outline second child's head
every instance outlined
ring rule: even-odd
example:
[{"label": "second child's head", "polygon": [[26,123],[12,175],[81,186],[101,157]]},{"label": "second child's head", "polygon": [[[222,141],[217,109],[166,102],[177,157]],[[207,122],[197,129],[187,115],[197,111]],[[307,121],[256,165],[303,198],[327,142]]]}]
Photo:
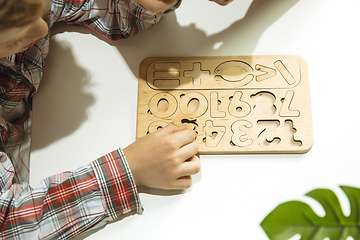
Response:
[{"label": "second child's head", "polygon": [[16,53],[22,52],[34,44],[36,40],[45,36],[48,32],[48,25],[42,18],[45,9],[48,3],[48,0],[0,0],[0,58],[6,57]]}]

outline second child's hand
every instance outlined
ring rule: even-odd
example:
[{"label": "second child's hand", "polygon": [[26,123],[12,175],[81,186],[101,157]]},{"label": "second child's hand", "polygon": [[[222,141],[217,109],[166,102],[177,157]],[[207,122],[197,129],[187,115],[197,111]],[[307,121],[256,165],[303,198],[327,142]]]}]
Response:
[{"label": "second child's hand", "polygon": [[234,0],[210,0],[208,1],[213,1],[217,3],[222,6],[225,6]]},{"label": "second child's hand", "polygon": [[[165,11],[169,9],[176,4],[178,0],[132,0],[135,2],[139,4],[145,8],[146,9],[154,13],[160,13]],[[213,1],[222,6],[225,6],[234,0],[211,0],[209,1]]]},{"label": "second child's hand", "polygon": [[169,9],[176,4],[177,0],[132,0],[135,2],[139,4],[145,8],[146,9],[154,13],[160,13],[165,11],[165,10]]}]

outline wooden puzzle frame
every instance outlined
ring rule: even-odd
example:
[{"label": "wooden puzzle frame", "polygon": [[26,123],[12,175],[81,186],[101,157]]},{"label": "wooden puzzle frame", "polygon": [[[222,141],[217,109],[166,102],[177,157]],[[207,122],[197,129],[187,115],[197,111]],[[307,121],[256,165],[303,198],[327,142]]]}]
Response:
[{"label": "wooden puzzle frame", "polygon": [[309,82],[307,64],[303,58],[295,55],[273,55],[267,56],[176,57],[155,57],[144,59],[140,65],[138,88],[137,139],[147,134],[155,131],[169,124],[181,125],[186,124],[198,133],[197,140],[199,144],[200,154],[229,154],[252,153],[304,153],[310,150],[313,144],[312,121]]}]

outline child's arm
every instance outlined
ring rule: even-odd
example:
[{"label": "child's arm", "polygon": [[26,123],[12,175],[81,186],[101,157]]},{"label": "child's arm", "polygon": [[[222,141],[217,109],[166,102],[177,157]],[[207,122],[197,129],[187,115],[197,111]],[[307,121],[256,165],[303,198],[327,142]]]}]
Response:
[{"label": "child's arm", "polygon": [[80,0],[76,1],[62,0],[52,0],[50,8],[49,14],[46,14],[47,20],[50,27],[56,22],[62,21],[71,24],[77,24],[91,28],[102,35],[112,40],[117,40],[127,38],[147,29],[157,23],[165,13],[169,13],[179,7],[181,0],[163,0],[172,2],[164,12],[158,13],[154,13],[145,8],[137,2],[129,0]]},{"label": "child's arm", "polygon": [[126,148],[124,152],[120,149],[107,154],[91,163],[72,172],[65,172],[46,178],[34,189],[24,182],[17,184],[13,182],[15,174],[13,164],[5,153],[0,152],[1,163],[0,168],[0,226],[1,224],[0,239],[11,239],[16,238],[23,239],[40,239],[48,237],[52,239],[68,239],[76,236],[90,229],[94,229],[131,212],[141,214],[143,210],[135,184],[166,189],[184,189],[191,186],[191,175],[200,171],[200,159],[195,155],[198,151],[198,144],[194,141],[196,136],[195,132],[184,127],[178,127],[171,125],[156,132],[143,137]]},{"label": "child's arm", "polygon": [[161,130],[143,137],[124,149],[124,153],[126,157],[137,185],[146,185],[144,186],[166,189],[183,189],[188,188],[192,185],[191,175],[198,173],[200,170],[200,160],[196,155],[198,152],[198,145],[195,140],[197,134],[192,130],[187,129],[186,126],[178,127],[173,125],[169,125]]},{"label": "child's arm", "polygon": [[1,192],[0,199],[0,239],[70,239],[91,229],[96,229],[111,221],[118,219],[125,214],[134,213],[141,214],[143,210],[134,181],[122,151],[118,149],[101,157],[87,165],[72,172],[65,172],[46,178],[33,190],[26,182],[14,183],[15,170],[12,162],[5,153],[0,152],[0,188]]}]

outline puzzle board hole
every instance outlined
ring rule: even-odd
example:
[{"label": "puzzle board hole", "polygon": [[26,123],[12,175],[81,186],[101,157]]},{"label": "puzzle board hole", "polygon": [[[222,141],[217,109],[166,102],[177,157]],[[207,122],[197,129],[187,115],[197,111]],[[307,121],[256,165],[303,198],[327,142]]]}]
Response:
[{"label": "puzzle board hole", "polygon": [[248,74],[247,70],[241,67],[230,67],[225,69],[221,72],[221,76],[224,80],[231,81],[238,81],[244,79]]},{"label": "puzzle board hole", "polygon": [[296,140],[294,136],[296,135],[293,135],[297,132],[296,128],[294,128],[292,120],[285,120],[285,136],[287,136],[287,144],[291,146],[298,147],[302,146],[302,141],[300,140]]},{"label": "puzzle board hole", "polygon": [[197,126],[199,124],[196,123],[196,119],[194,120],[186,119],[182,119],[181,122],[183,124],[193,124]]},{"label": "puzzle board hole", "polygon": [[276,99],[275,95],[270,92],[259,92],[250,96],[253,100],[254,100],[255,104],[253,107],[255,113],[260,115],[271,116],[276,113],[277,109],[275,105],[274,104]]},{"label": "puzzle board hole", "polygon": [[198,109],[200,105],[200,101],[198,99],[194,98],[193,98],[189,101],[187,106],[189,111],[191,112],[195,112],[197,109],[198,111]]},{"label": "puzzle board hole", "polygon": [[214,140],[218,134],[218,132],[214,131],[211,133],[211,136]]},{"label": "puzzle board hole", "polygon": [[198,133],[199,132],[195,131],[197,127],[198,127],[198,124],[196,123],[196,119],[192,120],[188,119],[182,119],[181,122],[181,124],[186,125],[187,125],[188,129],[190,129],[194,130],[196,133],[197,135]]},{"label": "puzzle board hole", "polygon": [[169,104],[168,100],[167,100],[163,98],[159,100],[157,104],[157,109],[158,107],[159,112],[166,112],[169,108]]},{"label": "puzzle board hole", "polygon": [[258,138],[259,145],[264,147],[269,146],[274,146],[278,145],[281,141],[280,137],[277,136],[275,132],[279,127],[280,125],[280,121],[278,120],[258,120],[257,122],[259,126],[260,126],[264,129],[259,133]]}]

